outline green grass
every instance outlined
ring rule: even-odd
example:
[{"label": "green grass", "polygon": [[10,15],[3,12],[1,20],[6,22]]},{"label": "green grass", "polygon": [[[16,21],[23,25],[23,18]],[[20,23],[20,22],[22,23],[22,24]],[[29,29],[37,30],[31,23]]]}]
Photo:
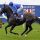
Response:
[{"label": "green grass", "polygon": [[2,28],[0,28],[0,40],[40,40],[40,24],[34,23],[32,25],[33,30],[28,34],[26,35],[25,33],[22,37],[21,34],[25,29],[25,26],[23,29],[23,25],[17,26],[14,28],[13,32],[19,33],[19,35],[16,35],[12,34],[9,32],[11,27],[9,28],[8,28],[7,32],[8,30],[8,34],[6,36],[5,30],[6,29],[4,29],[7,24],[8,23],[4,24]]}]

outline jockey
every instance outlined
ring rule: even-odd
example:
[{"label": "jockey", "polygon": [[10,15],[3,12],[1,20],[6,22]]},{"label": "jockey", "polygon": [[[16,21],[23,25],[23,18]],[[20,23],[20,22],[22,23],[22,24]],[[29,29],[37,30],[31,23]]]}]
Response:
[{"label": "jockey", "polygon": [[12,10],[14,13],[17,12],[17,7],[12,3],[14,2],[10,2],[9,5]]},{"label": "jockey", "polygon": [[17,9],[19,9],[21,5],[19,4],[13,4],[13,2],[10,2],[9,5],[11,9],[15,12],[17,12]]},{"label": "jockey", "polygon": [[13,12],[13,13],[17,13],[19,18],[19,16],[22,17],[23,17],[23,6],[21,4],[21,7],[17,9],[17,5],[13,4],[13,2],[10,2],[9,5]]}]

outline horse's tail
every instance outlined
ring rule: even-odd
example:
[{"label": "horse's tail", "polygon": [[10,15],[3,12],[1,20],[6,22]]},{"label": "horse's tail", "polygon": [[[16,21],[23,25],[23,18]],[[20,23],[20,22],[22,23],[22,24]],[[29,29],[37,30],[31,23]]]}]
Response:
[{"label": "horse's tail", "polygon": [[36,22],[40,24],[40,18],[39,16]]}]

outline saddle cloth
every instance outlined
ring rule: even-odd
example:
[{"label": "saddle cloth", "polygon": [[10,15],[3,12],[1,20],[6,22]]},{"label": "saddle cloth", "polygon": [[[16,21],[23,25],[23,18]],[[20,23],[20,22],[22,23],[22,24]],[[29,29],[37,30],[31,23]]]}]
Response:
[{"label": "saddle cloth", "polygon": [[19,16],[14,15],[14,16],[16,20],[21,20],[19,21],[23,20],[23,15],[17,15]]}]

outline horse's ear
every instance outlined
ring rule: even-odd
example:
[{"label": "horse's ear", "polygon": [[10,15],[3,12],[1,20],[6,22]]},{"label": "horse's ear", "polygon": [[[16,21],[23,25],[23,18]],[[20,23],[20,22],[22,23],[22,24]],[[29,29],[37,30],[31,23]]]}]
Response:
[{"label": "horse's ear", "polygon": [[8,6],[5,4],[3,4],[4,8]]}]

